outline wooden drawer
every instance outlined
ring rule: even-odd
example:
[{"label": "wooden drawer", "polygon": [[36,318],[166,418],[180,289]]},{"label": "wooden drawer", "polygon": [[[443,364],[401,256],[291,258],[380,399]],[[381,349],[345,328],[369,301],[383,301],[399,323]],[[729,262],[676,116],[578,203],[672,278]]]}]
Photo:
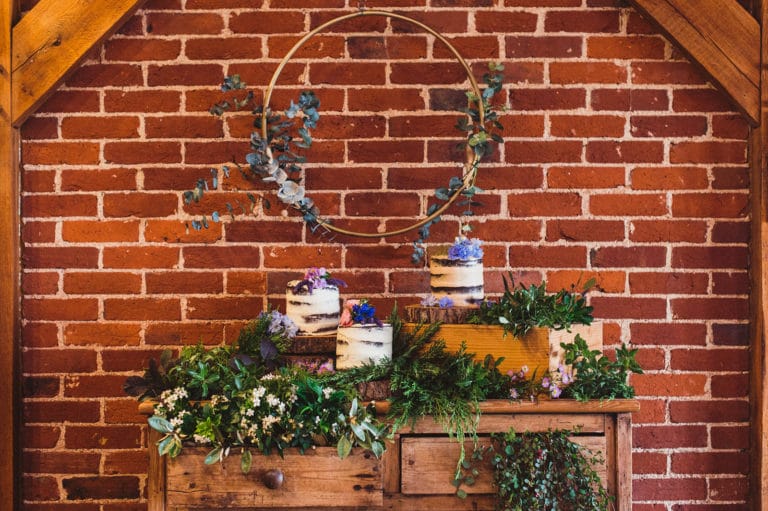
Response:
[{"label": "wooden drawer", "polygon": [[[409,437],[403,436],[401,440],[401,493],[405,495],[447,495],[454,494],[456,490],[452,482],[460,452],[460,447],[456,442],[445,437]],[[492,469],[489,454],[477,468],[480,473],[474,485],[461,487],[469,494],[491,494],[495,492],[492,486]],[[605,456],[607,445],[605,436],[575,436],[570,438],[575,442]],[[596,469],[605,485],[606,479],[606,465],[604,461]],[[471,455],[473,447],[472,442],[465,442],[466,457]],[[491,438],[483,437],[480,446],[488,446]]]},{"label": "wooden drawer", "polygon": [[[383,506],[382,476],[380,462],[370,453],[356,452],[341,461],[335,448],[318,448],[302,455],[295,451],[285,453],[284,459],[277,455],[268,456],[254,455],[251,469],[248,475],[241,472],[239,455],[233,455],[227,458],[223,464],[205,465],[203,461],[208,450],[201,448],[185,448],[184,453],[176,458],[167,460],[165,467],[165,509],[169,511],[246,508],[250,510],[278,508],[374,508]],[[269,489],[262,480],[264,472],[274,469],[282,471],[285,479],[279,489]]]}]

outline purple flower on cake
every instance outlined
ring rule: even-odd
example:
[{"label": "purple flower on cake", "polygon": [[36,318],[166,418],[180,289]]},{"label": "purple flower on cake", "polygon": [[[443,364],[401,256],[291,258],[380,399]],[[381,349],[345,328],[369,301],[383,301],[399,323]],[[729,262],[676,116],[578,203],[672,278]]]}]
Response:
[{"label": "purple flower on cake", "polygon": [[306,271],[303,280],[299,281],[293,288],[294,294],[299,294],[305,287],[311,295],[314,289],[322,289],[330,287],[346,287],[347,285],[343,280],[331,277],[331,276],[324,267],[312,267]]},{"label": "purple flower on cake", "polygon": [[460,236],[455,239],[455,243],[448,248],[448,259],[453,260],[460,260],[479,259],[483,257],[483,251],[481,247],[482,241],[476,238],[468,238],[464,236]]},{"label": "purple flower on cake", "polygon": [[421,300],[420,304],[425,307],[435,307],[446,308],[453,307],[454,303],[450,297],[446,296],[439,299],[437,299],[434,295],[430,294]]},{"label": "purple flower on cake", "polygon": [[380,327],[384,324],[379,319],[375,317],[375,307],[370,304],[366,298],[359,300],[346,300],[344,304],[339,323],[340,326],[351,326],[355,324],[359,324],[363,325],[374,324]]}]

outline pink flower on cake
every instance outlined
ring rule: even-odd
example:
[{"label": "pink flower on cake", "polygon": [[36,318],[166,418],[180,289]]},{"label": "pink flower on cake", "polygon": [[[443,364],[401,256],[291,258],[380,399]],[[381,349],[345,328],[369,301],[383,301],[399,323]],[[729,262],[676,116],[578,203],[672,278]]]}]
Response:
[{"label": "pink flower on cake", "polygon": [[352,316],[352,308],[356,305],[360,305],[360,300],[354,299],[347,299],[344,303],[342,312],[340,316],[339,325],[342,326],[350,326],[354,324]]}]

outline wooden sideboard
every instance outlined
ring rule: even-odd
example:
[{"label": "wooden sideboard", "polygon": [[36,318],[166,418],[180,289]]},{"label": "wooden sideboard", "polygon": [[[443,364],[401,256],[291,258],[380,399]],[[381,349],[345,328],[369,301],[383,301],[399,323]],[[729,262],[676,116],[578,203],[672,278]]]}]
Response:
[{"label": "wooden sideboard", "polygon": [[[258,510],[287,509],[308,511],[312,509],[420,511],[430,509],[450,511],[494,509],[490,465],[481,468],[475,486],[465,488],[469,496],[465,499],[458,499],[451,483],[459,453],[459,444],[447,438],[437,423],[428,418],[418,422],[414,428],[400,430],[379,461],[371,454],[357,449],[345,460],[339,460],[335,448],[319,448],[307,453],[288,452],[283,456],[254,456],[250,474],[241,474],[238,454],[234,453],[221,464],[207,465],[203,463],[207,448],[188,447],[175,459],[159,456],[155,444],[159,436],[153,431],[150,437],[148,493],[149,511]],[[631,510],[631,412],[639,410],[639,402],[631,400],[580,403],[569,400],[543,400],[537,403],[515,403],[494,400],[481,403],[482,414],[479,427],[480,440],[487,442],[491,433],[504,432],[513,427],[517,431],[576,430],[573,440],[603,454],[604,465],[597,468],[609,492],[615,499],[615,510],[626,511]],[[277,474],[282,480],[278,488],[270,489]],[[143,406],[143,413],[151,413],[151,408]]]}]

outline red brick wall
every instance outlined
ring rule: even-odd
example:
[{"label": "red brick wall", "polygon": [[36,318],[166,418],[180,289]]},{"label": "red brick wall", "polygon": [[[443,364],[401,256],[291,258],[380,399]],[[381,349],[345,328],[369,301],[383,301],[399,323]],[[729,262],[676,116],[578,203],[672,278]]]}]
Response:
[{"label": "red brick wall", "polygon": [[[126,511],[146,508],[146,429],[133,400],[120,392],[124,377],[138,373],[159,349],[184,343],[231,341],[241,323],[265,307],[265,293],[278,305],[283,284],[308,265],[326,265],[351,283],[349,294],[370,296],[383,305],[414,303],[428,286],[425,269],[410,265],[409,236],[386,241],[315,237],[294,214],[283,215],[278,203],[247,221],[185,234],[179,192],[216,165],[246,153],[247,119],[239,115],[220,120],[206,114],[224,74],[237,73],[262,92],[278,61],[299,33],[352,8],[340,0],[170,0],[153,0],[89,58],[23,128],[24,499],[28,510]],[[368,0],[369,7],[399,8],[447,34],[480,74],[484,61],[501,60],[507,66],[505,145],[494,161],[482,168],[478,185],[485,189],[475,233],[486,241],[487,288],[498,293],[502,271],[511,270],[525,283],[546,279],[553,289],[595,276],[601,288],[591,299],[610,344],[632,341],[647,372],[634,380],[643,408],[634,418],[635,511],[746,509],[748,453],[748,191],[745,123],[687,60],[632,9],[609,0],[404,1]],[[325,214],[352,218],[351,225],[374,230],[382,216],[388,227],[402,225],[456,168],[454,114],[446,111],[445,89],[464,90],[461,73],[442,47],[419,33],[386,32],[386,52],[379,43],[384,19],[367,17],[342,27],[359,33],[345,44],[345,33],[328,31],[287,66],[280,83],[296,86],[276,92],[275,104],[283,108],[299,89],[297,79],[307,72],[324,104],[308,184]],[[432,241],[447,241],[456,234],[456,216],[435,226]],[[387,137],[401,140],[394,155]]]}]

